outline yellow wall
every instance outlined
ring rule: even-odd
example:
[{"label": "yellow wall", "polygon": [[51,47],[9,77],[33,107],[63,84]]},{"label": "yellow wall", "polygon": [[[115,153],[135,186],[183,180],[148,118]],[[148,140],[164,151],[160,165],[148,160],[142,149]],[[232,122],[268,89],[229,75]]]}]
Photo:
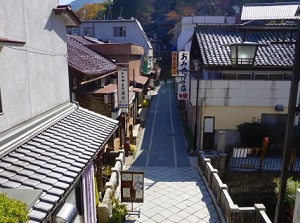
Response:
[{"label": "yellow wall", "polygon": [[239,106],[235,107],[231,106],[230,107],[222,106],[213,106],[207,107],[203,106],[202,109],[202,121],[205,116],[215,117],[215,129],[218,130],[231,129],[233,130],[238,128],[236,126],[245,122],[251,122],[253,117],[257,119],[261,119],[261,114],[287,114],[287,108],[283,109],[285,110],[281,112],[275,110],[275,108],[269,107],[247,107],[243,106],[243,107]]}]

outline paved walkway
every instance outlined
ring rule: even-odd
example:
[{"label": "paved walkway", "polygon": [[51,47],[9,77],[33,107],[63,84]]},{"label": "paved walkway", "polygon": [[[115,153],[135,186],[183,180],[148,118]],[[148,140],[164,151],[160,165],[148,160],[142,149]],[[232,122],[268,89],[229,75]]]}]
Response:
[{"label": "paved walkway", "polygon": [[217,223],[222,222],[219,217],[218,213],[210,194],[196,167],[198,158],[189,156],[186,149],[187,148],[178,112],[176,96],[171,83],[160,87],[155,91],[145,119],[145,123],[139,135],[137,142],[137,156],[135,160],[126,159],[127,169],[133,170],[144,171],[144,203],[128,203],[128,209],[133,211],[126,219],[127,223],[131,222],[142,223],[158,223],[162,222],[167,223],[177,222],[196,223],[206,223],[204,222]]}]

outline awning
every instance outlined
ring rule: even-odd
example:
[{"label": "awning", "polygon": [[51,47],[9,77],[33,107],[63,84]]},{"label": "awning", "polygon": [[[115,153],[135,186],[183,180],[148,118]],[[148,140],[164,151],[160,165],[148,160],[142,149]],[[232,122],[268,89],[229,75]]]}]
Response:
[{"label": "awning", "polygon": [[148,78],[143,76],[137,76],[139,77],[135,77],[135,82],[140,84],[145,85],[148,80]]},{"label": "awning", "polygon": [[66,193],[73,186],[75,181],[79,178],[87,166],[95,157],[100,150],[99,148],[103,148],[117,127],[118,121],[112,119],[79,107],[75,107],[71,113],[40,133],[13,150],[13,151],[2,157],[0,161],[0,187],[4,188],[23,189],[40,189],[44,191],[41,196],[30,211],[28,215],[30,218],[31,222],[43,222],[48,217],[49,213],[55,209],[61,200],[65,199]]},{"label": "awning", "polygon": [[65,17],[66,21],[66,26],[72,26],[79,27],[79,26],[81,23],[80,19],[77,16],[73,11],[70,6],[71,5],[60,5],[56,7],[58,8],[54,8],[55,15],[61,15]]},{"label": "awning", "polygon": [[14,40],[13,39],[1,38],[0,36],[0,46],[23,46],[26,42]]},{"label": "awning", "polygon": [[143,91],[143,89],[139,88],[133,88],[133,91],[139,93]]},{"label": "awning", "polygon": [[117,92],[117,85],[115,84],[110,84],[106,86],[94,92],[94,93],[101,94],[108,94]]}]

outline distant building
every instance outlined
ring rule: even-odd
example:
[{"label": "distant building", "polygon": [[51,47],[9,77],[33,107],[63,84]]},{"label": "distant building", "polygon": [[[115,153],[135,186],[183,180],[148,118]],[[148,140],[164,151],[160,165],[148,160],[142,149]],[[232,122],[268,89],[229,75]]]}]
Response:
[{"label": "distant building", "polygon": [[84,20],[81,25],[79,29],[69,28],[67,33],[74,35],[88,36],[96,38],[106,43],[132,43],[140,46],[144,48],[144,54],[141,59],[142,63],[142,74],[147,75],[154,71],[154,67],[153,48],[150,41],[147,36],[138,20],[133,18],[131,19],[123,19],[121,18],[117,20]]}]

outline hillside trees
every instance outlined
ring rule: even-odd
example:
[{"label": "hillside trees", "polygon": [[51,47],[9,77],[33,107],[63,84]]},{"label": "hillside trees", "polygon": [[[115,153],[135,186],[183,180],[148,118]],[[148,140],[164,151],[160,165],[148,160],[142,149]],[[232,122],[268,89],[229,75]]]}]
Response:
[{"label": "hillside trees", "polygon": [[112,15],[113,19],[120,17],[127,19],[130,19],[131,17],[136,18],[140,21],[142,25],[144,25],[150,23],[152,18],[152,14],[154,11],[153,4],[153,0],[129,0],[131,1],[125,0],[115,0],[113,1],[112,10]]},{"label": "hillside trees", "polygon": [[80,9],[75,12],[76,14],[80,19],[81,20],[100,20],[105,19],[106,14],[107,16],[108,9],[111,5],[112,4],[110,1],[106,1],[102,3],[87,4],[83,5]]}]

